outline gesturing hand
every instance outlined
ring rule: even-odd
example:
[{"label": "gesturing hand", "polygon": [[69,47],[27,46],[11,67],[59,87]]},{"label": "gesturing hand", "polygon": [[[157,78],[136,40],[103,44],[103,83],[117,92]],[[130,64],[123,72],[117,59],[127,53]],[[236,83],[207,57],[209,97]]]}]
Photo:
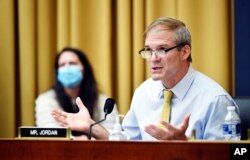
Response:
[{"label": "gesturing hand", "polygon": [[187,138],[185,134],[186,130],[187,130],[190,116],[190,114],[189,113],[186,117],[185,115],[184,121],[179,126],[175,127],[171,125],[165,121],[161,121],[161,124],[165,127],[161,128],[160,127],[153,125],[149,125],[145,127],[145,131],[152,136],[159,140],[187,140]]},{"label": "gesturing hand", "polygon": [[90,116],[88,111],[84,105],[79,97],[77,97],[76,102],[77,105],[79,109],[79,112],[77,113],[68,113],[64,111],[57,109],[52,111],[51,114],[55,120],[59,123],[59,125],[63,127],[67,127],[71,129],[72,130],[80,131],[84,132],[88,132],[89,130],[89,126],[93,123],[94,123]]}]

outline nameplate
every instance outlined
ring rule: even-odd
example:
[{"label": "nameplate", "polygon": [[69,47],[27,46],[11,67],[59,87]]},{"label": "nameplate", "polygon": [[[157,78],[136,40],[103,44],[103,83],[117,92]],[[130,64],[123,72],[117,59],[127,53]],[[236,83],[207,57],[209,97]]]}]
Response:
[{"label": "nameplate", "polygon": [[69,128],[50,128],[32,127],[28,127],[24,126],[26,127],[19,127],[18,136],[20,138],[61,138],[70,139],[70,132]]}]

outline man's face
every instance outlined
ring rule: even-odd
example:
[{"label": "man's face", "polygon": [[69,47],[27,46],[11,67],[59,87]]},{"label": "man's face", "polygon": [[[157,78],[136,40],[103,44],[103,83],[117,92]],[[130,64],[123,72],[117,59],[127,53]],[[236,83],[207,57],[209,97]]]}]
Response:
[{"label": "man's face", "polygon": [[[171,84],[177,81],[178,81],[178,74],[182,74],[180,72],[184,59],[183,54],[181,54],[182,50],[178,51],[178,50],[179,49],[175,48],[167,52],[162,56],[157,56],[154,52],[151,57],[147,59],[150,68],[152,80],[160,80],[165,84],[170,82]],[[179,45],[175,43],[174,34],[174,32],[169,30],[164,29],[162,26],[158,26],[154,28],[147,34],[145,41],[145,49],[150,50],[168,49],[177,45]]]}]

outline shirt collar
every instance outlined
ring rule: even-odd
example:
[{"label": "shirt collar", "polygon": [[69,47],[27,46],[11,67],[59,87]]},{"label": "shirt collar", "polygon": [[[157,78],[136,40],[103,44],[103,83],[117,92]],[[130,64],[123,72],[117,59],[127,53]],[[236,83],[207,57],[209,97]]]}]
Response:
[{"label": "shirt collar", "polygon": [[[170,89],[174,94],[173,96],[176,96],[179,100],[183,100],[184,97],[188,91],[194,79],[195,75],[195,71],[190,64],[187,74],[181,79],[181,81],[177,83],[174,87]],[[163,90],[165,90],[166,89],[162,83],[161,82],[161,87],[159,87],[158,93],[159,98],[162,98],[163,96]]]}]

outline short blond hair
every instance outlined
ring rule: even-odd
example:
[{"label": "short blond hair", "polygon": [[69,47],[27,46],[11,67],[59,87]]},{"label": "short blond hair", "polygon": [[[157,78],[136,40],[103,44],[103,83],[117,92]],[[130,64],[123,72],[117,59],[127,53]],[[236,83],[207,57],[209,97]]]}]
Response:
[{"label": "short blond hair", "polygon": [[[147,34],[154,28],[158,26],[162,26],[167,30],[174,31],[175,33],[175,37],[174,37],[176,45],[181,44],[189,45],[191,48],[191,35],[185,24],[181,21],[173,18],[167,17],[160,17],[154,21],[148,26],[144,32],[144,38],[146,38]],[[187,59],[191,62],[192,60],[191,55],[190,53],[190,57]]]}]

